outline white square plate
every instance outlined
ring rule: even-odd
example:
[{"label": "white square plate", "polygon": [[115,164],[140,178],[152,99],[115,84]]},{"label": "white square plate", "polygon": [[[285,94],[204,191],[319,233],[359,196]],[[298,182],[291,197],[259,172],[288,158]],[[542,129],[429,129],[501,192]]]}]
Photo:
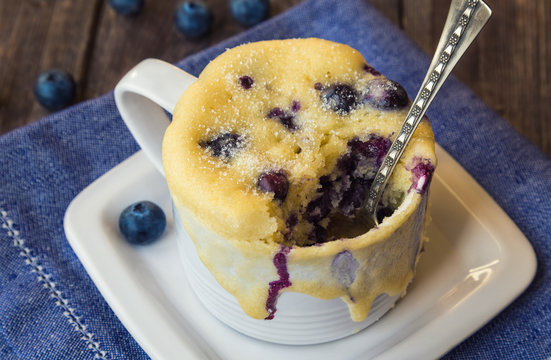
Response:
[{"label": "white square plate", "polygon": [[[106,300],[125,326],[147,353],[154,359],[286,359],[418,359],[437,358],[481,327],[515,299],[530,283],[536,271],[536,259],[533,249],[525,237],[498,205],[450,155],[437,145],[439,164],[432,183],[432,221],[427,232],[431,240],[425,247],[416,276],[406,295],[391,311],[375,324],[352,336],[325,344],[304,346],[289,346],[273,344],[253,339],[236,332],[213,318],[196,298],[188,284],[178,253],[172,218],[170,197],[164,179],[141,151],[137,153],[110,171],[81,192],[70,205],[65,216],[65,231],[70,244]],[[123,208],[137,200],[151,200],[160,205],[168,216],[167,230],[159,242],[140,248],[127,244],[118,232],[118,217]]]}]

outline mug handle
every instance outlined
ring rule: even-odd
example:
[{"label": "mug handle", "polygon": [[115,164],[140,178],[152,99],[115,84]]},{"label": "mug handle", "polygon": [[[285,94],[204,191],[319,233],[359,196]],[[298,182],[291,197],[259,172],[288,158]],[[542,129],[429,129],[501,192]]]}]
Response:
[{"label": "mug handle", "polygon": [[139,145],[160,173],[164,176],[164,172],[162,164],[162,140],[165,132],[170,122],[163,109],[172,114],[181,95],[197,78],[166,62],[156,59],[146,59],[139,63],[120,80],[114,91],[116,105],[126,125]]}]

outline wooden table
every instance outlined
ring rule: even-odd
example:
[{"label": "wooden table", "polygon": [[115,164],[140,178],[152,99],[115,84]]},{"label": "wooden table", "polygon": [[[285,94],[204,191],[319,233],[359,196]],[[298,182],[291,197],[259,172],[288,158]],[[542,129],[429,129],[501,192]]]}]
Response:
[{"label": "wooden table", "polygon": [[[119,16],[109,7],[106,0],[0,0],[0,134],[35,121],[48,113],[34,100],[33,91],[34,82],[39,72],[52,67],[63,68],[73,74],[78,84],[78,101],[94,98],[111,90],[122,76],[143,58],[152,57],[174,62],[242,31],[242,27],[233,20],[227,9],[228,0],[207,0],[215,14],[214,31],[207,37],[198,41],[190,41],[178,32],[172,19],[179,0],[147,0],[143,11],[136,17]],[[494,16],[479,38],[453,72],[491,107],[538,147],[551,157],[551,35],[551,0],[486,0],[494,11]],[[370,1],[429,53],[434,52],[447,12],[449,1],[437,0],[372,0]],[[272,0],[272,16],[296,4],[301,0]],[[141,39],[137,43],[128,39]]]}]

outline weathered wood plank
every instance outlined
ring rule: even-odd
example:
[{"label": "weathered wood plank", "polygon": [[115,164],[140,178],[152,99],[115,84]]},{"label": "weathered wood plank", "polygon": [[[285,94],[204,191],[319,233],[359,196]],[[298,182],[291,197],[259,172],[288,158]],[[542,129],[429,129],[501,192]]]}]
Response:
[{"label": "weathered wood plank", "polygon": [[[488,5],[493,9],[493,15],[489,23],[472,46],[466,53],[454,71],[455,75],[466,84],[491,107],[520,132],[551,157],[551,94],[549,80],[551,72],[551,41],[547,35],[551,29],[551,4],[547,1],[505,1],[487,0]],[[447,13],[449,1],[427,0],[407,1],[403,0],[403,21],[404,31],[409,35],[428,53],[432,54],[437,44]]]},{"label": "weathered wood plank", "polygon": [[[34,81],[39,73],[49,67],[61,67],[73,73],[79,86],[79,101],[95,97],[111,90],[122,76],[143,58],[154,57],[173,62],[244,30],[231,18],[226,0],[208,0],[216,16],[214,32],[202,40],[192,41],[179,34],[173,22],[173,14],[179,0],[163,1],[146,1],[146,6],[140,15],[134,18],[123,17],[114,13],[105,0],[74,1],[70,0],[21,0],[17,1],[0,1],[0,134],[31,122],[48,113],[34,101],[33,91]],[[454,74],[468,85],[487,103],[530,140],[551,156],[551,83],[551,39],[547,36],[551,31],[551,3],[546,1],[486,0],[494,11],[494,16],[479,38],[454,70]],[[447,12],[449,1],[435,0],[369,0],[386,16],[399,26],[427,52],[432,53],[437,43]],[[300,2],[300,0],[272,0],[272,16]]]},{"label": "weathered wood plank", "polygon": [[[174,62],[245,30],[231,16],[228,7],[228,0],[214,0],[209,3],[213,11],[215,20],[212,32],[206,37],[196,40],[190,40],[178,32],[173,19],[175,10],[179,1],[154,1],[147,2],[143,10],[137,17],[129,18],[118,15],[108,6],[104,6],[101,12],[95,44],[91,59],[91,65],[89,71],[85,96],[91,98],[112,90],[123,75],[140,61],[150,56],[170,62]],[[272,2],[271,17],[300,2],[300,0],[279,0]]]},{"label": "weathered wood plank", "polygon": [[0,132],[4,132],[42,117],[49,113],[34,101],[33,89],[35,80],[39,73],[51,67],[61,68],[71,73],[79,84],[85,70],[87,52],[97,6],[101,0],[80,1],[64,0],[54,1],[0,1],[1,36],[0,43],[0,98],[1,109],[0,114]]},{"label": "weathered wood plank", "polygon": [[480,57],[479,83],[475,89],[488,104],[495,109],[516,128],[546,153],[551,155],[551,132],[550,119],[551,95],[549,88],[551,70],[550,45],[548,34],[551,29],[551,4],[547,1],[535,1],[527,2],[512,1],[495,3],[494,8],[494,17],[482,39],[480,48],[483,53]]},{"label": "weathered wood plank", "polygon": [[1,106],[0,119],[1,132],[5,132],[17,126],[24,125],[28,120],[33,102],[32,90],[39,60],[43,50],[43,46],[53,9],[42,2],[32,2],[26,1],[8,2],[0,2],[0,32],[1,36],[0,47],[0,102]]}]

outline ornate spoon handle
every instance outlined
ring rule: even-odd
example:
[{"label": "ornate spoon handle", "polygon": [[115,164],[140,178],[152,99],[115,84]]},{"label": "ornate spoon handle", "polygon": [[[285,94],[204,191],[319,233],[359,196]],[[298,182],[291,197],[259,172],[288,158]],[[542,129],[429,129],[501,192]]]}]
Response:
[{"label": "ornate spoon handle", "polygon": [[369,192],[366,206],[374,221],[378,225],[376,213],[378,204],[386,184],[410,139],[436,94],[460,58],[484,26],[491,15],[491,9],[481,0],[452,0],[446,23],[430,66],[422,85],[412,105],[398,134],[385,157],[376,175]]}]

